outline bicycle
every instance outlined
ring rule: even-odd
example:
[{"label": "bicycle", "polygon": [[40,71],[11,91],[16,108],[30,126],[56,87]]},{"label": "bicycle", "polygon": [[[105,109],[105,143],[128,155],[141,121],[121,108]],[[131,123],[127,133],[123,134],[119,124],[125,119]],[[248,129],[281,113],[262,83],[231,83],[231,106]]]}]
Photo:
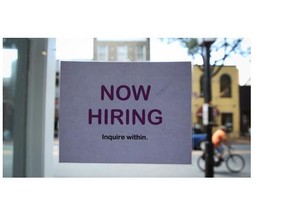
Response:
[{"label": "bicycle", "polygon": [[[231,145],[227,145],[227,150],[228,148],[227,154],[224,154],[223,161],[219,161],[214,159],[214,167],[218,167],[223,163],[225,162],[227,169],[232,173],[237,173],[241,172],[244,168],[245,164],[245,161],[243,157],[239,154],[232,153],[232,149]],[[202,147],[203,153],[197,160],[197,164],[200,170],[205,171],[205,157],[206,159],[205,149],[204,151]]]}]

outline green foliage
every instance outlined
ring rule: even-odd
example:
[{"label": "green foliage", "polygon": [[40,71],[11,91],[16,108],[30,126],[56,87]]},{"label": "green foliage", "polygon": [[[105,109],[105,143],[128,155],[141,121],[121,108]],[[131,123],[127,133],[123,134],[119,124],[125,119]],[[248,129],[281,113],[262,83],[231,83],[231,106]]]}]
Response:
[{"label": "green foliage", "polygon": [[196,54],[199,54],[200,50],[201,52],[201,47],[198,45],[197,38],[179,38],[179,39],[183,45],[187,48],[188,48],[188,51],[189,55],[193,55],[192,56]]}]

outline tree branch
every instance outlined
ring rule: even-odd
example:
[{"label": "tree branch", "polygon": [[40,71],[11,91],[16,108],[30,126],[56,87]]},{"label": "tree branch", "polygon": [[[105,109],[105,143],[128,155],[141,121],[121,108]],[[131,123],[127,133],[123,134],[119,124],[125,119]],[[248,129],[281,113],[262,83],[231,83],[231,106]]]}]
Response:
[{"label": "tree branch", "polygon": [[[219,73],[219,72],[222,68],[224,66],[224,62],[227,57],[234,51],[241,42],[244,39],[238,39],[234,46],[232,47],[230,51],[226,53],[225,51],[225,54],[222,59],[215,61],[214,65],[211,67],[214,68],[210,71],[212,71],[211,76],[212,77]],[[214,71],[214,70],[217,62],[221,61],[222,61],[222,65],[218,67],[216,71]],[[227,46],[226,47],[227,49]]]}]

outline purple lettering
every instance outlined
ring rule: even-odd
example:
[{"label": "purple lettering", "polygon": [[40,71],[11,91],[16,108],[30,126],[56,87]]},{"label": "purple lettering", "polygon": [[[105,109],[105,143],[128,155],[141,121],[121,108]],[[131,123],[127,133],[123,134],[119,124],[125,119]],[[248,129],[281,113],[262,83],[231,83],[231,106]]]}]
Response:
[{"label": "purple lettering", "polygon": [[142,116],[140,116],[138,112],[136,112],[138,111],[133,109],[132,112],[132,124],[135,125],[136,123],[136,116],[137,118],[142,125],[146,124],[145,123],[145,111],[146,110],[142,109]]},{"label": "purple lettering", "polygon": [[[130,89],[129,87],[125,85],[122,85],[118,87],[116,91],[116,95],[118,99],[124,101],[129,99],[131,94]],[[121,89],[126,89],[126,96],[124,96],[123,95],[123,90],[122,91],[122,97],[120,94]],[[125,95],[125,92],[124,94]]]},{"label": "purple lettering", "polygon": [[[112,109],[111,112],[111,123],[113,126],[116,118],[121,125],[123,124],[123,122],[121,118],[123,115],[123,111],[119,109]],[[117,113],[118,111],[118,115]]]},{"label": "purple lettering", "polygon": [[[132,85],[132,92],[135,100],[138,101],[142,94],[143,99],[146,101],[148,100],[151,88],[151,87],[149,84],[146,89],[145,89],[143,85],[140,85],[138,88],[134,85]],[[125,85],[121,85],[116,88],[116,95],[117,99],[122,100],[120,101],[125,101],[131,98],[131,90],[129,86]],[[105,85],[101,85],[101,100],[103,100],[106,98],[110,99],[112,102],[114,99],[114,85],[112,85],[111,84],[110,89],[107,89]]]},{"label": "purple lettering", "polygon": [[109,117],[108,109],[105,109],[104,112],[104,124],[107,125],[108,123],[108,115]]},{"label": "purple lettering", "polygon": [[[162,113],[161,111],[157,109],[155,109],[151,110],[148,114],[148,120],[151,124],[156,125],[158,125],[162,123],[162,116],[161,118]],[[152,119],[152,115],[153,113],[157,113],[160,115],[156,116],[155,117],[154,119]]]},{"label": "purple lettering", "polygon": [[129,125],[130,120],[128,119],[130,119],[129,116],[129,109],[126,109],[126,125]]},{"label": "purple lettering", "polygon": [[114,87],[112,84],[110,87],[110,93],[104,85],[101,85],[101,100],[104,100],[104,93],[106,93],[106,96],[111,100],[115,99],[114,98]]},{"label": "purple lettering", "polygon": [[109,124],[113,125],[117,123],[117,122],[121,125],[125,124],[128,125],[134,125],[138,123],[144,125],[148,123],[152,125],[158,125],[162,124],[163,119],[162,118],[162,112],[158,109],[147,110],[143,109],[138,111],[139,110],[133,109],[129,110],[129,109],[124,110],[118,109],[103,109],[105,110],[100,109],[96,110],[96,114],[95,112],[94,114],[92,109],[88,109],[88,124],[91,125],[92,123],[109,125]]},{"label": "purple lettering", "polygon": [[96,114],[92,114],[92,109],[89,109],[88,112],[88,123],[91,124],[92,124],[92,118],[98,118],[98,124],[101,124],[101,109],[98,109],[98,114],[94,115]]},{"label": "purple lettering", "polygon": [[138,101],[140,97],[141,92],[143,96],[143,98],[146,102],[147,101],[150,93],[151,86],[149,84],[146,91],[146,93],[143,86],[144,85],[140,85],[137,92],[136,93],[136,88],[133,84],[132,89],[134,96],[135,100]]}]

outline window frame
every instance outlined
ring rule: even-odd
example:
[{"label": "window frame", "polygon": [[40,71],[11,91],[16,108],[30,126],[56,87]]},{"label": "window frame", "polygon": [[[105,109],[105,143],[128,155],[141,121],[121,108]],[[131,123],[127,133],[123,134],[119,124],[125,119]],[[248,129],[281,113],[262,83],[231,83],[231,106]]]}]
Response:
[{"label": "window frame", "polygon": [[[231,98],[232,96],[232,80],[231,76],[225,73],[226,74],[222,74],[219,81],[220,83],[220,97],[223,98]],[[227,92],[224,91],[228,90],[227,91]]]}]

